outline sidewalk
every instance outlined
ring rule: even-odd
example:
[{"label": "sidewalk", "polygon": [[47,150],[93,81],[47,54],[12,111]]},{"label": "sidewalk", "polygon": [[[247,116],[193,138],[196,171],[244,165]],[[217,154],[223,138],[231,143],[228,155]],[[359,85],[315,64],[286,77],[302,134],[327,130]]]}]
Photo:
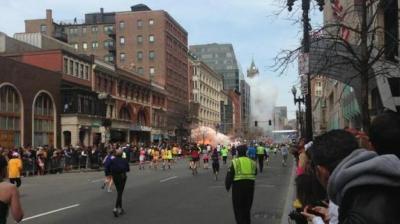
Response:
[{"label": "sidewalk", "polygon": [[296,167],[294,164],[292,167],[290,180],[288,190],[287,196],[285,202],[285,204],[281,219],[281,224],[289,224],[289,218],[288,216],[291,211],[293,208],[292,204],[296,197],[295,188],[295,173]]}]

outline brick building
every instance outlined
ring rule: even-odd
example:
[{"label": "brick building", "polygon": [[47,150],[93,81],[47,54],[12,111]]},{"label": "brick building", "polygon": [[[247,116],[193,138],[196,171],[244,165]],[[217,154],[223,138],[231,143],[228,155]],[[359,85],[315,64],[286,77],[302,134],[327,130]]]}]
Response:
[{"label": "brick building", "polygon": [[168,97],[166,104],[167,127],[169,135],[172,139],[181,140],[187,135],[188,121],[188,107],[189,103],[188,92],[188,85],[187,32],[164,10],[152,10],[145,5],[140,4],[131,7],[131,11],[119,12],[106,12],[102,9],[97,13],[85,14],[85,22],[79,22],[75,20],[70,22],[54,23],[51,10],[46,10],[46,19],[25,20],[25,32],[40,32],[57,37],[67,36],[67,42],[73,45],[79,53],[92,54],[101,59],[115,64],[120,68],[138,76],[150,82],[151,86],[166,91]]},{"label": "brick building", "polygon": [[[0,56],[0,95],[0,145],[6,147],[17,147],[25,145],[31,145],[35,146],[39,145],[60,146],[61,141],[60,136],[61,131],[60,124],[60,113],[61,109],[60,102],[60,90],[61,76],[59,73],[43,69]],[[43,86],[44,81],[47,83]]]}]

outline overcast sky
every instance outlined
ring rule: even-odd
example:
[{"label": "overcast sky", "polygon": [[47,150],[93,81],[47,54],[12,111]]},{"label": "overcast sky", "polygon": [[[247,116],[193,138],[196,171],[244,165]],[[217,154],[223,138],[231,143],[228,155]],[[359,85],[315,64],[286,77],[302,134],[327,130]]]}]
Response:
[{"label": "overcast sky", "polygon": [[[292,69],[286,75],[280,76],[269,67],[273,64],[273,57],[282,49],[292,49],[299,45],[301,26],[286,19],[290,17],[295,18],[299,15],[288,15],[286,11],[278,17],[273,14],[278,11],[278,5],[281,0],[149,0],[137,1],[117,0],[1,0],[0,15],[0,31],[12,36],[15,32],[24,32],[24,19],[45,18],[45,9],[52,9],[54,20],[73,20],[76,16],[79,20],[84,18],[84,13],[91,12],[97,12],[102,6],[106,12],[113,11],[129,11],[131,5],[142,3],[146,4],[152,9],[162,9],[169,12],[189,33],[189,45],[211,43],[232,43],[237,57],[244,71],[247,69],[253,56],[261,74],[260,81],[255,84],[262,86],[261,92],[255,93],[275,98],[267,100],[268,104],[275,104],[279,106],[288,106],[288,112],[289,118],[295,118],[295,108],[290,90],[291,86],[298,83],[297,65],[293,65]],[[319,13],[312,13],[312,21],[319,23],[322,17]]]}]

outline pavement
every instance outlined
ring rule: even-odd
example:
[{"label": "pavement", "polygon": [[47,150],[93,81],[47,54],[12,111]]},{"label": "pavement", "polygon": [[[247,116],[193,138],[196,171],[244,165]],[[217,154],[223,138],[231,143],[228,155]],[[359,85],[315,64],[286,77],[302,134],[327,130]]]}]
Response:
[{"label": "pavement", "polygon": [[[112,210],[115,202],[116,192],[108,193],[100,188],[104,177],[103,172],[68,173],[24,178],[20,191],[25,217],[22,223],[33,224],[68,224],[72,223],[83,224],[139,223],[154,224],[171,224],[188,223],[192,224],[235,223],[231,199],[231,193],[226,191],[224,185],[224,180],[228,165],[221,164],[221,168],[219,180],[215,181],[212,174],[212,169],[199,169],[198,175],[193,176],[188,168],[188,159],[182,159],[172,166],[172,170],[149,169],[147,165],[145,170],[138,170],[138,166],[132,166],[124,192],[123,204],[126,214],[117,218],[113,217]],[[284,214],[290,192],[293,161],[289,159],[287,167],[281,166],[281,155],[272,155],[270,162],[257,177],[255,195],[252,211],[252,224],[280,224]],[[14,223],[9,215],[8,224]]]}]

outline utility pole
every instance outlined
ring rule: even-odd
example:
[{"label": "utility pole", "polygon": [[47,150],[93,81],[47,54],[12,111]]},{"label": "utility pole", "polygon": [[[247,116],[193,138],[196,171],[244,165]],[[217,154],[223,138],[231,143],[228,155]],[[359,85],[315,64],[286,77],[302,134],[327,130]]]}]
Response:
[{"label": "utility pole", "polygon": [[[302,43],[303,47],[302,52],[307,58],[310,51],[310,35],[309,33],[311,29],[309,21],[310,21],[309,16],[310,4],[311,0],[302,0],[302,8],[303,14],[302,12],[303,30],[303,41]],[[305,95],[306,117],[306,142],[312,141],[313,137],[312,122],[312,114],[311,91],[311,81],[309,68],[307,68],[307,73],[305,74],[307,78],[307,92]],[[294,4],[295,0],[288,0],[287,2],[288,10],[291,11]],[[319,10],[322,12],[324,4],[324,0],[316,0],[319,6]],[[307,63],[306,66],[310,66]]]}]

